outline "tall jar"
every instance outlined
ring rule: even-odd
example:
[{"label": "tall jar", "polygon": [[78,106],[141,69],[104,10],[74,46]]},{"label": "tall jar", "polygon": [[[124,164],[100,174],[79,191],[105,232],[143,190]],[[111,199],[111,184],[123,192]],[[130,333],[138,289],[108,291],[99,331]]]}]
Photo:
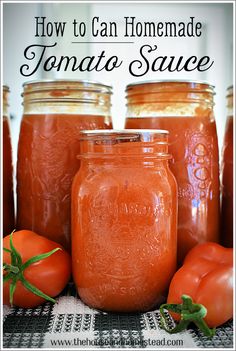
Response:
[{"label": "tall jar", "polygon": [[17,180],[17,228],[31,230],[63,245],[66,249],[70,251],[71,225],[71,214],[70,205],[72,180],[79,168],[81,162],[76,158],[80,151],[78,139],[80,131],[84,129],[97,129],[112,128],[110,113],[110,107],[111,87],[98,83],[86,81],[73,81],[56,80],[52,81],[40,81],[25,83],[23,94],[24,115],[22,119],[18,149]]},{"label": "tall jar", "polygon": [[9,86],[3,86],[3,236],[9,235],[13,231],[15,227],[14,206],[13,183],[13,170],[12,151],[10,131],[10,127],[8,109],[8,104]]},{"label": "tall jar", "polygon": [[165,298],[170,281],[176,269],[177,229],[177,194],[176,181],[168,166],[169,155],[167,142],[168,138],[168,132],[158,130],[148,131],[124,130],[122,131],[85,131],[81,133],[81,166],[73,181],[72,192],[72,264],[74,281],[81,299],[90,306],[101,310],[123,312],[146,311],[161,303]]},{"label": "tall jar", "polygon": [[222,152],[222,207],[221,238],[222,244],[228,247],[233,247],[233,88],[232,86],[227,89],[227,116],[225,132],[224,141]]},{"label": "tall jar", "polygon": [[217,242],[219,238],[220,207],[219,202],[219,163],[217,134],[213,110],[214,102],[213,98],[214,92],[214,87],[204,82],[170,81],[157,81],[153,82],[143,82],[127,86],[127,107],[126,128],[156,128],[165,129],[170,132],[169,145],[169,151],[173,157],[170,167],[177,180],[178,188],[178,261],[180,265],[188,251],[198,243],[209,241]]}]

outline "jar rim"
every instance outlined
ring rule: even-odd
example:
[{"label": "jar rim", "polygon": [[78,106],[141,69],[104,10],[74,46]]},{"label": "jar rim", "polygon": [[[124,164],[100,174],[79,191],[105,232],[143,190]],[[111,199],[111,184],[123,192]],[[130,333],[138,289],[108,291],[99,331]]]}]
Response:
[{"label": "jar rim", "polygon": [[111,135],[130,134],[136,134],[140,135],[145,133],[156,134],[163,134],[168,135],[169,133],[169,131],[160,129],[109,129],[98,129],[96,130],[84,130],[80,131],[80,134],[85,135],[97,135],[95,134],[107,135],[111,134]]},{"label": "jar rim", "polygon": [[228,87],[226,91],[227,95],[226,97],[228,98],[233,96],[234,90],[233,92],[234,88],[233,90],[233,85],[232,85]]},{"label": "jar rim", "polygon": [[9,86],[7,85],[3,85],[3,91],[6,92],[10,92]]},{"label": "jar rim", "polygon": [[[108,159],[117,155],[117,157],[127,158],[132,157],[155,159],[157,157],[168,160],[171,156],[166,149],[158,150],[155,149],[158,145],[165,148],[168,147],[168,136],[169,132],[167,130],[155,129],[101,129],[97,130],[84,130],[80,131],[79,141],[82,142],[86,141],[90,144],[95,145],[95,148],[100,145],[106,145],[106,152],[100,149],[99,150],[92,148],[85,151],[81,148],[80,152],[79,159],[88,159],[102,157]],[[123,142],[132,142],[132,147],[129,146],[128,153],[123,153]],[[115,153],[113,147],[115,144],[117,147]],[[139,142],[143,142],[141,146]]]},{"label": "jar rim", "polygon": [[88,86],[93,85],[102,87],[113,90],[112,89],[114,88],[110,85],[101,83],[102,82],[86,80],[72,79],[41,79],[37,80],[33,80],[25,82],[22,84],[23,88],[29,85],[31,85],[43,83],[47,84],[54,83],[81,83]]},{"label": "jar rim", "polygon": [[128,84],[126,87],[126,91],[129,87],[132,87],[138,85],[148,84],[165,83],[176,83],[199,84],[207,85],[214,90],[215,86],[206,81],[202,80],[190,80],[174,79],[176,80],[170,79],[163,79],[161,80],[152,80],[140,81]]}]

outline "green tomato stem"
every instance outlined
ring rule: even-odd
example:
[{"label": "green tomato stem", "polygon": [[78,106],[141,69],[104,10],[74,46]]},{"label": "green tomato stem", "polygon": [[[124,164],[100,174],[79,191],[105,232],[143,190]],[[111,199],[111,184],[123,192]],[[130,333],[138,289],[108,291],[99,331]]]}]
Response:
[{"label": "green tomato stem", "polygon": [[[215,333],[215,328],[211,329],[207,326],[206,322],[202,319],[207,315],[207,309],[202,305],[193,303],[192,298],[187,295],[182,295],[182,299],[183,303],[181,304],[162,304],[160,307],[161,327],[171,334],[179,332],[186,329],[188,327],[189,323],[193,322],[204,334],[209,337],[213,337]],[[172,312],[180,314],[181,318],[178,324],[172,329],[168,327],[167,321],[164,309],[168,310]]]},{"label": "green tomato stem", "polygon": [[20,269],[16,266],[10,265],[12,264],[4,264],[3,269],[9,272],[15,273],[15,274],[19,273]]},{"label": "green tomato stem", "polygon": [[20,254],[14,246],[13,241],[13,236],[14,230],[10,235],[10,250],[6,248],[2,249],[7,252],[11,255],[11,264],[3,263],[3,269],[8,273],[4,275],[3,280],[4,283],[10,280],[9,289],[10,300],[10,304],[13,306],[14,294],[16,287],[18,281],[21,281],[25,288],[34,294],[55,304],[56,300],[45,294],[43,292],[26,280],[23,274],[25,269],[34,263],[42,260],[50,256],[56,252],[63,249],[58,247],[54,249],[49,252],[31,257],[30,259],[23,264],[22,262],[22,258]]},{"label": "green tomato stem", "polygon": [[22,270],[26,269],[28,267],[33,263],[37,262],[50,256],[54,253],[60,250],[63,250],[60,248],[56,248],[54,249],[49,252],[42,254],[34,256],[24,263],[21,268],[22,268]]},{"label": "green tomato stem", "polygon": [[16,264],[20,265],[22,264],[22,260],[20,255],[16,249],[13,244],[13,231],[10,235],[10,248],[12,253],[11,253],[14,258],[12,264],[12,265],[16,266]]},{"label": "green tomato stem", "polygon": [[36,295],[38,295],[40,297],[44,298],[44,299],[53,303],[57,302],[56,301],[56,300],[43,293],[43,292],[27,281],[23,276],[24,275],[21,275],[20,280],[22,282],[26,289],[27,289]]},{"label": "green tomato stem", "polygon": [[10,284],[10,289],[9,287],[10,291],[10,305],[13,306],[13,298],[16,287],[16,280],[14,279],[12,279],[12,282]]}]

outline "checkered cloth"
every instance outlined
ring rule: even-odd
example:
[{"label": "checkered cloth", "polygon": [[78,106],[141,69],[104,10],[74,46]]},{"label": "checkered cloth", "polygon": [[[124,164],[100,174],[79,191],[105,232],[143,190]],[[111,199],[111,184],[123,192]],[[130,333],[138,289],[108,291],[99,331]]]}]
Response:
[{"label": "checkered cloth", "polygon": [[[227,323],[216,331],[216,335],[211,339],[204,336],[201,332],[196,329],[192,329],[176,334],[171,335],[160,328],[160,315],[158,310],[145,313],[125,314],[106,313],[92,309],[82,303],[76,295],[75,288],[71,285],[65,292],[65,296],[60,296],[57,300],[57,304],[46,303],[34,309],[11,308],[4,306],[3,344],[4,348],[77,348],[92,349],[101,348],[172,348],[176,349],[187,348],[191,349],[204,347],[209,348],[233,348],[233,326],[231,321]],[[175,326],[172,318],[168,315],[169,326]]]}]

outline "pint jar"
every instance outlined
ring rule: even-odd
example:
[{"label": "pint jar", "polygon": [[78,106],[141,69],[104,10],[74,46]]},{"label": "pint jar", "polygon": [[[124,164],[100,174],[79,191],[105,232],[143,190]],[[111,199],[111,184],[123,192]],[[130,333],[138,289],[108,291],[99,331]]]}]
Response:
[{"label": "pint jar", "polygon": [[18,151],[17,180],[17,228],[22,229],[29,229],[61,244],[70,251],[71,223],[71,188],[72,180],[79,168],[80,163],[77,157],[79,153],[79,144],[78,140],[79,132],[84,129],[98,129],[111,128],[110,105],[111,87],[102,84],[85,81],[69,81],[56,80],[52,81],[40,81],[25,83],[23,94],[24,113],[21,124]]},{"label": "pint jar", "polygon": [[85,131],[81,133],[81,151],[80,156],[81,166],[73,181],[72,192],[72,258],[73,276],[80,298],[91,307],[107,311],[125,312],[146,311],[161,303],[165,299],[170,281],[176,269],[177,229],[177,196],[176,181],[168,166],[169,155],[167,142],[168,138],[168,132],[159,130],[146,130],[98,131]]},{"label": "pint jar", "polygon": [[221,240],[223,245],[227,247],[233,247],[233,149],[234,151],[233,144],[233,88],[232,86],[228,88],[227,95],[227,118],[225,131],[224,142],[222,152],[222,212],[221,235]]},{"label": "pint jar", "polygon": [[180,265],[188,251],[198,243],[209,241],[217,242],[219,238],[220,209],[219,196],[219,162],[217,133],[213,110],[214,101],[213,100],[214,90],[213,86],[203,82],[169,81],[158,81],[154,82],[144,82],[133,84],[127,86],[127,107],[126,128],[156,128],[165,129],[170,132],[169,141],[169,151],[173,157],[170,164],[171,169],[176,178],[178,186],[178,261]]},{"label": "pint jar", "polygon": [[10,127],[8,109],[8,104],[9,86],[3,86],[3,236],[9,235],[13,231],[15,227],[14,206],[13,183],[13,169],[12,154],[12,150],[10,132]]}]

